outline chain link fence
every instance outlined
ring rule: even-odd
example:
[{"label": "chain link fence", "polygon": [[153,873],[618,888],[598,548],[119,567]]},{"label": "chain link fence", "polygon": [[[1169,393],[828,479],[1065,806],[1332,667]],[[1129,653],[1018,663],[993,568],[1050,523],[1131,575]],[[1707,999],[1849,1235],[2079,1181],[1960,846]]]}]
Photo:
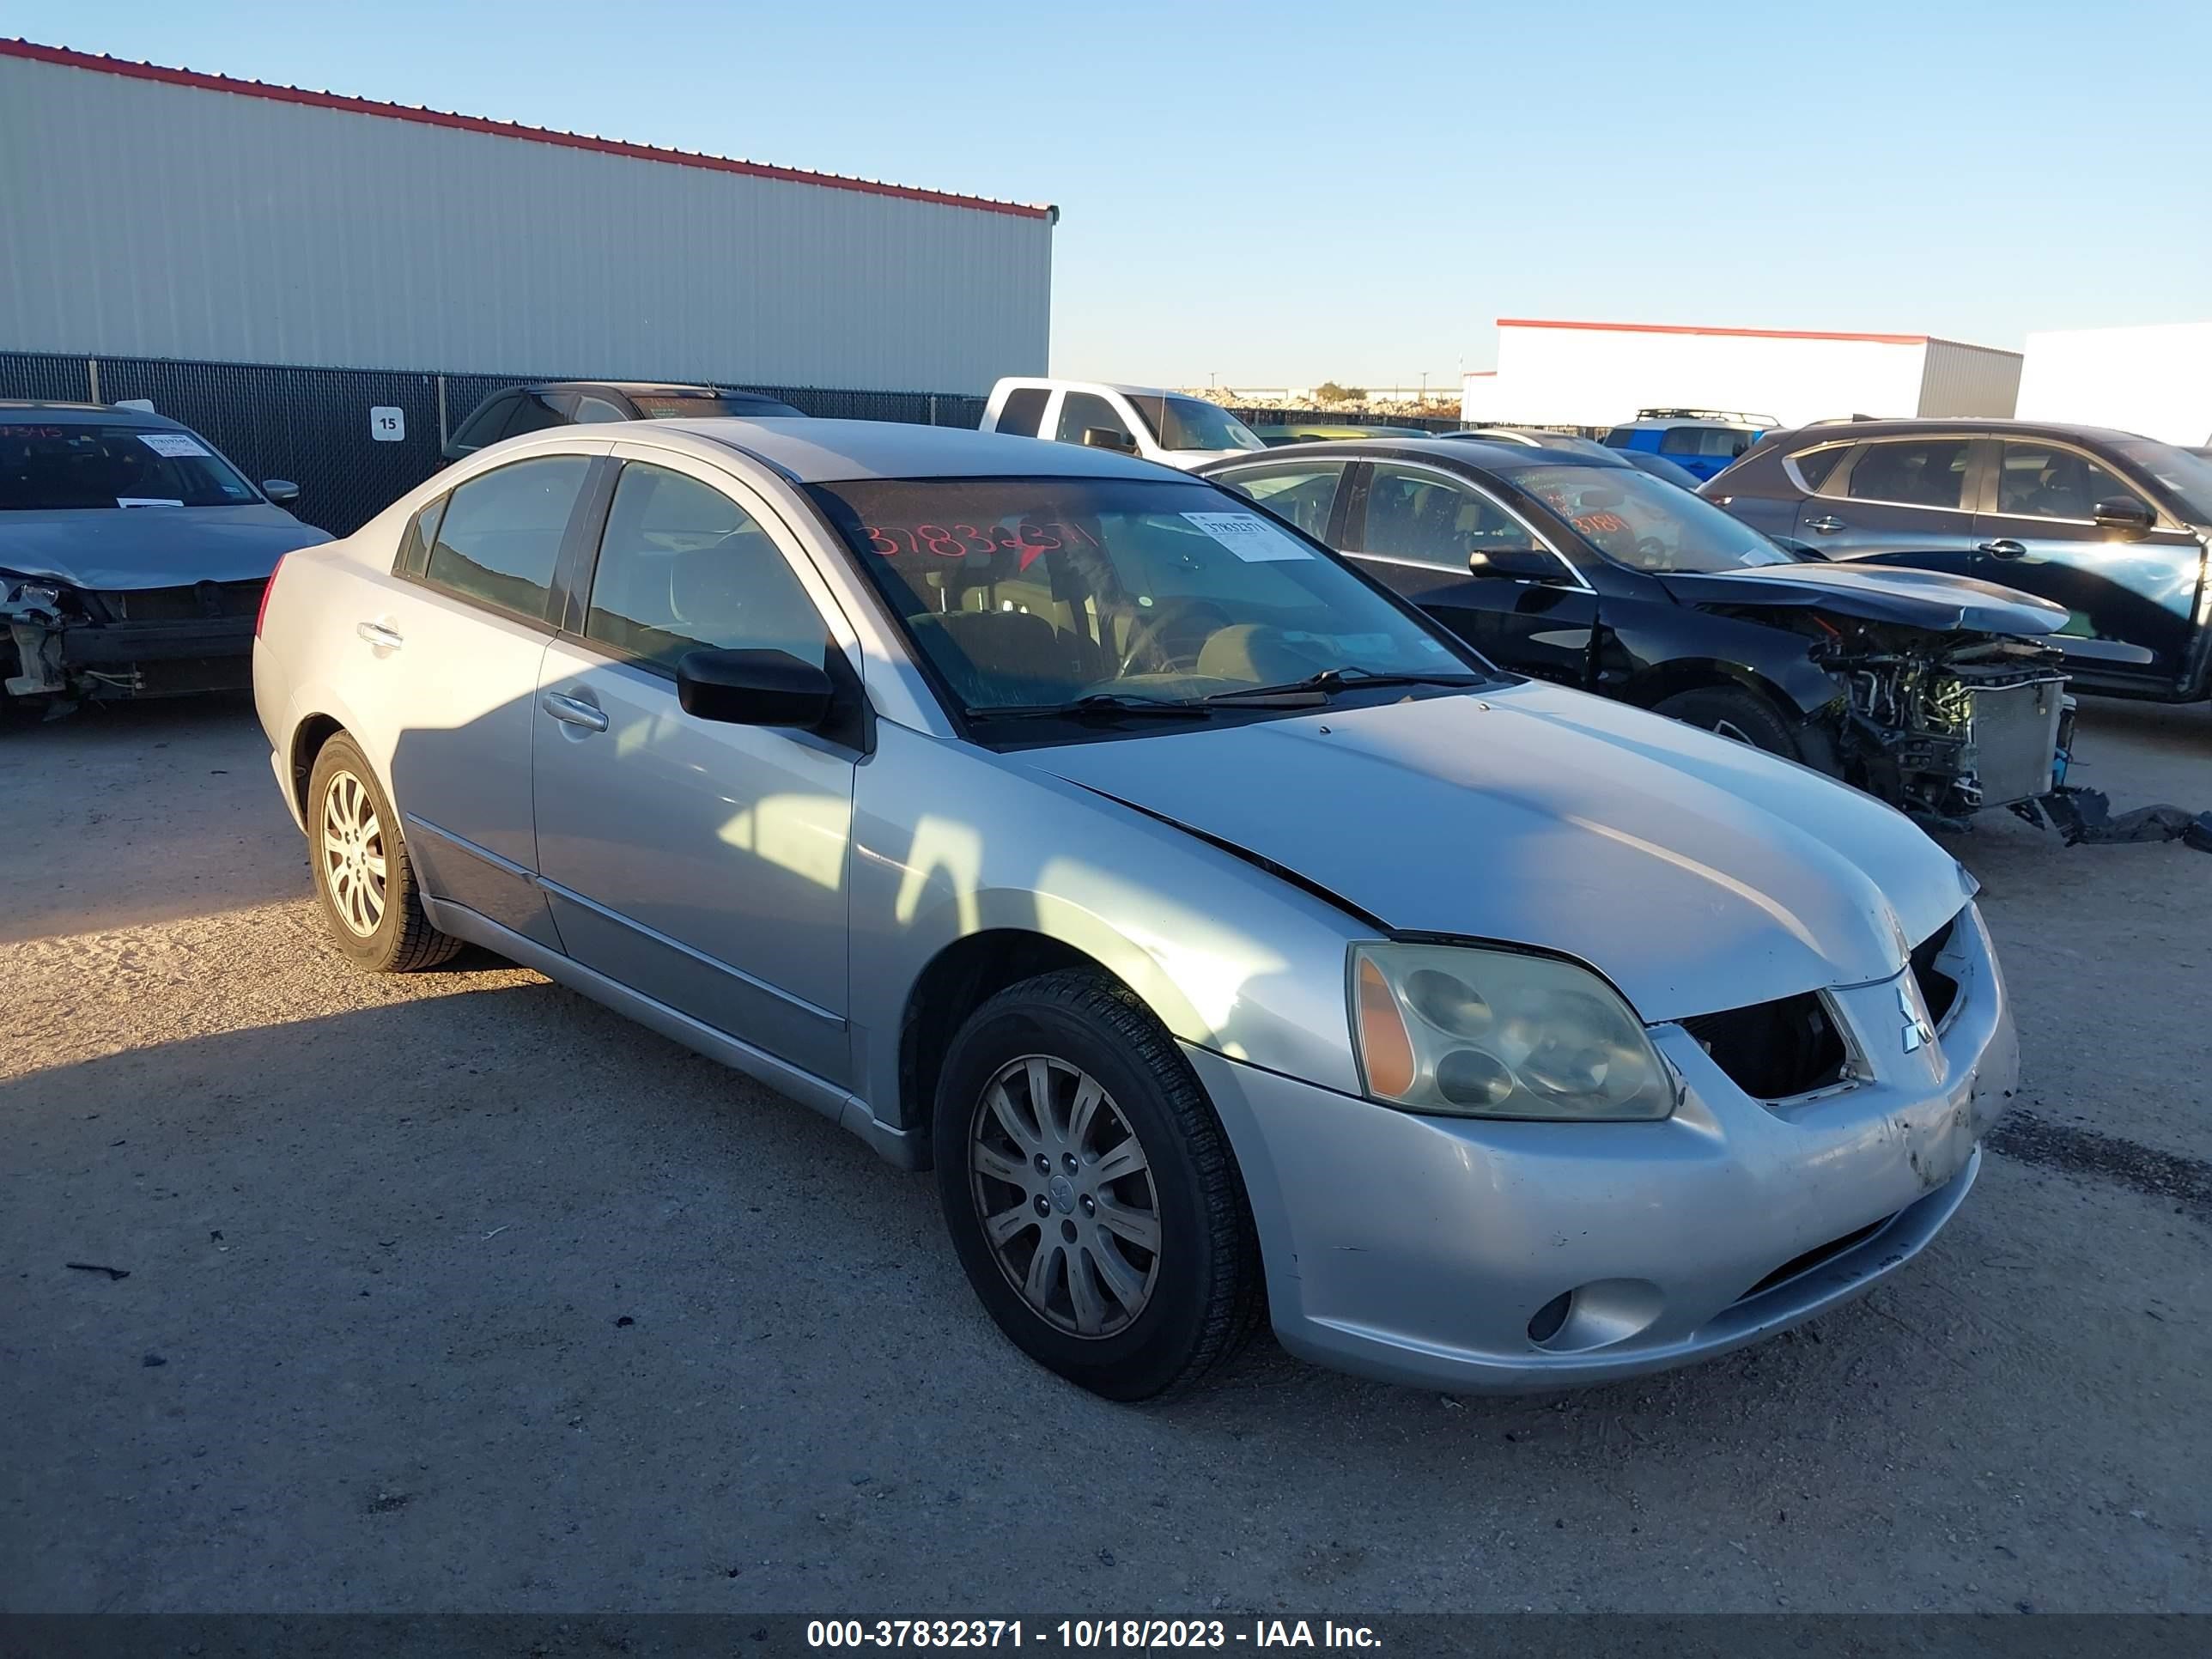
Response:
[{"label": "chain link fence", "polygon": [[1459,430],[1467,423],[1456,417],[1403,416],[1334,410],[1288,408],[1278,406],[1228,406],[1228,411],[1257,431],[1274,424],[1375,426],[1416,428],[1428,432],[1450,432]]},{"label": "chain link fence", "polygon": [[[443,465],[443,441],[489,392],[515,384],[584,376],[456,374],[0,352],[0,398],[112,404],[137,398],[199,432],[254,479],[284,478],[301,487],[295,515],[334,534],[345,535]],[[867,419],[975,428],[981,418],[986,399],[973,395],[751,386],[816,417]],[[397,436],[381,440],[372,435],[371,410],[400,410]]]}]

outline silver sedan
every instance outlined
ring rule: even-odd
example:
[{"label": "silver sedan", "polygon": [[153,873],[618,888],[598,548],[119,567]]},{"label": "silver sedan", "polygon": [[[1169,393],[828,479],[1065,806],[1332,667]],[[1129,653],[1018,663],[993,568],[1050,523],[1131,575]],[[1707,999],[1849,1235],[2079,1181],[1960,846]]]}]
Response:
[{"label": "silver sedan", "polygon": [[933,1168],[953,1244],[987,1310],[1038,1362],[1105,1395],[1141,1399],[1197,1378],[1265,1316],[1291,1350],[1330,1365],[1452,1390],[1540,1389],[1627,1376],[1735,1348],[1858,1293],[1922,1250],[1963,1202],[2017,1067],[2007,998],[1967,876],[1900,814],[1812,772],[1644,712],[1501,674],[1314,542],[1217,486],[1098,450],[890,423],[724,420],[556,429],[495,445],[436,476],[346,540],[291,554],[271,584],[254,660],[276,785],[309,839],[317,895],[337,949],[365,969],[421,969],[472,942],[532,967],[830,1115],[904,1169]]}]

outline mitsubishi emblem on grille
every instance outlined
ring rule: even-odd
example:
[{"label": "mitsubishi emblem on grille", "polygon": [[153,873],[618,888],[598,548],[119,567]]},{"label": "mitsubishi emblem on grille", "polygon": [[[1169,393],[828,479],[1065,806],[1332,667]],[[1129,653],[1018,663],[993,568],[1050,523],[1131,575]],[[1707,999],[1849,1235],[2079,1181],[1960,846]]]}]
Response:
[{"label": "mitsubishi emblem on grille", "polygon": [[1925,1017],[1924,1006],[1915,994],[1915,988],[1909,981],[1900,980],[1898,986],[1898,1000],[1904,1023],[1902,1040],[1904,1052],[1909,1054],[1934,1041],[1934,1033]]}]

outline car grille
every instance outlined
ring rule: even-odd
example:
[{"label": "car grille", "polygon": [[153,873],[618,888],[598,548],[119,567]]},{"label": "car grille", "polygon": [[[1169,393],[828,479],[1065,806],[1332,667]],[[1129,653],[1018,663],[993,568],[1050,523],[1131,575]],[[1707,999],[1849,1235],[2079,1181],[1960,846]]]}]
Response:
[{"label": "car grille", "polygon": [[1798,1255],[1772,1271],[1738,1297],[1738,1302],[1746,1301],[1804,1273],[1843,1254],[1874,1236],[1895,1218],[1887,1216]]},{"label": "car grille", "polygon": [[1687,1018],[1680,1022],[1726,1075],[1748,1095],[1764,1100],[1788,1098],[1843,1082],[1847,1076],[1848,1051],[1824,1000],[1816,994],[1808,993],[1770,1002]]},{"label": "car grille", "polygon": [[2064,678],[2057,675],[2011,684],[1977,684],[1967,679],[1969,714],[1960,769],[1973,781],[1981,806],[2003,805],[2041,796],[2050,791],[2064,700]]},{"label": "car grille", "polygon": [[103,595],[114,621],[144,622],[184,621],[248,617],[256,614],[264,584],[262,579],[228,582],[204,582],[192,586],[112,592]]},{"label": "car grille", "polygon": [[1960,920],[1954,916],[1911,952],[1910,965],[1929,1012],[1930,1021],[1939,1026],[1959,996],[1959,981],[1939,970],[1935,963],[1948,945]]}]

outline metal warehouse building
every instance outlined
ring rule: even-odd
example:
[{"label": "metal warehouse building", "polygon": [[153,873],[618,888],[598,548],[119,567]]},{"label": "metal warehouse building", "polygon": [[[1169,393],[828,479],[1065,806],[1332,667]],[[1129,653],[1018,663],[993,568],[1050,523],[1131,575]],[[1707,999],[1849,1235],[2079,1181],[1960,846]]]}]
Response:
[{"label": "metal warehouse building", "polygon": [[1463,389],[1463,416],[1468,421],[1600,428],[1629,420],[1643,407],[1667,406],[1740,410],[1772,416],[1786,425],[1852,414],[1887,416],[2011,416],[2022,369],[2021,354],[1913,334],[1875,334],[1499,318],[1498,362],[1495,373],[1468,374]]},{"label": "metal warehouse building", "polygon": [[[340,449],[370,443],[370,406],[404,406],[412,470],[386,496],[434,468],[441,424],[457,424],[489,385],[527,378],[671,380],[775,388],[811,412],[973,421],[994,379],[1047,368],[1053,209],[635,144],[0,40],[0,397],[146,397],[239,452],[272,443],[224,401],[289,399],[291,427],[312,426]],[[240,462],[311,482],[313,458],[246,453]],[[363,459],[371,473],[404,473],[395,453]],[[380,377],[276,375],[269,366]],[[255,368],[183,374],[177,363]]]}]

